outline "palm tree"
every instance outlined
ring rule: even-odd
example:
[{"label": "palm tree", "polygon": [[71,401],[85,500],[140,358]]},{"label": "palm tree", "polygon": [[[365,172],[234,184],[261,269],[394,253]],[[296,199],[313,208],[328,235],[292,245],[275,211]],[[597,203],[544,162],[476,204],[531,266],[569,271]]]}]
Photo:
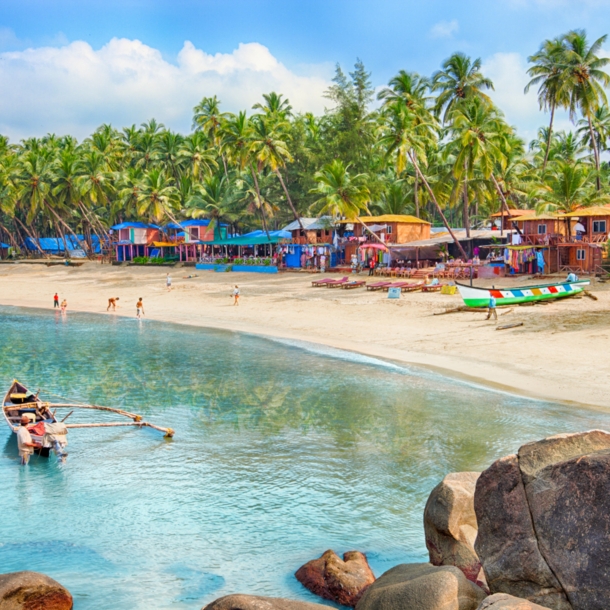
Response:
[{"label": "palm tree", "polygon": [[185,138],[179,151],[180,160],[180,164],[187,168],[188,175],[194,180],[199,181],[203,179],[204,175],[210,175],[218,166],[214,152],[209,149],[207,136],[202,132],[198,131],[190,135]]},{"label": "palm tree", "polygon": [[559,38],[551,40],[546,40],[541,46],[538,52],[527,59],[532,65],[527,72],[531,79],[525,88],[524,93],[528,92],[532,86],[538,86],[538,101],[541,110],[550,110],[550,119],[542,171],[546,169],[550,149],[554,118],[557,107],[567,108],[569,104],[569,94],[567,90],[564,70],[565,54],[566,49],[563,38]]},{"label": "palm tree", "polygon": [[442,69],[434,73],[432,79],[432,90],[439,92],[435,105],[435,109],[439,117],[444,108],[443,122],[445,122],[459,101],[473,97],[478,97],[491,104],[490,98],[482,90],[487,89],[494,89],[493,82],[481,74],[481,61],[479,57],[473,61],[467,55],[457,52],[442,63]]},{"label": "palm tree", "polygon": [[569,105],[570,115],[573,120],[578,109],[589,125],[590,141],[593,150],[597,174],[597,190],[602,190],[599,176],[600,166],[600,157],[594,132],[592,120],[595,112],[601,104],[607,104],[607,98],[604,88],[610,86],[610,76],[602,69],[609,63],[610,59],[597,56],[607,38],[607,34],[599,38],[589,46],[584,30],[574,30],[564,36],[566,49],[565,54],[565,70],[566,86],[569,92]]},{"label": "palm tree", "polygon": [[397,101],[403,101],[408,107],[412,109],[416,107],[426,107],[432,98],[426,95],[429,92],[431,85],[430,79],[421,76],[417,73],[400,70],[397,76],[393,77],[388,84],[389,86],[380,91],[377,97],[380,100],[384,100],[384,104],[387,105]]},{"label": "palm tree", "polygon": [[[591,124],[593,128],[593,132],[597,148],[600,154],[608,149],[608,141],[610,138],[610,111],[605,104],[596,108],[591,119]],[[582,137],[582,143],[590,146],[593,151],[593,146],[591,138],[591,131],[589,128],[589,123],[587,119],[582,119],[578,121],[579,128],[576,132]]]},{"label": "palm tree", "polygon": [[283,121],[292,116],[292,108],[288,99],[282,99],[283,95],[272,92],[268,94],[262,94],[265,101],[265,104],[258,103],[254,104],[253,109],[256,110],[261,110],[265,116],[274,120],[279,120]]},{"label": "palm tree", "polygon": [[401,215],[412,213],[412,206],[409,200],[409,194],[405,187],[405,182],[402,180],[395,180],[387,186],[381,197],[381,201],[373,207],[381,214]]},{"label": "palm tree", "polygon": [[173,213],[177,208],[179,203],[178,198],[178,194],[172,178],[166,175],[165,170],[157,168],[153,168],[146,173],[141,183],[137,199],[137,211],[139,216],[145,216],[149,218],[153,221],[159,223],[167,217],[177,223]]}]

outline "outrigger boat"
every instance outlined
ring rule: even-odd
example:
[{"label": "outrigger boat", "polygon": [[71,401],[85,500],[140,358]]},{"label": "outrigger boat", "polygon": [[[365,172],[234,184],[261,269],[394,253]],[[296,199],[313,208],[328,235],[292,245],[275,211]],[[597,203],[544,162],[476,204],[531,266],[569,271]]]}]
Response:
[{"label": "outrigger boat", "polygon": [[590,284],[590,280],[579,280],[572,282],[563,281],[557,283],[498,289],[470,286],[456,282],[459,291],[466,305],[470,307],[488,307],[491,296],[495,297],[497,306],[504,305],[509,305],[570,297],[582,292]]},{"label": "outrigger boat", "polygon": [[[53,424],[58,423],[56,413],[58,409],[71,409],[69,413],[62,418],[62,423],[70,417],[74,411],[79,409],[111,412],[133,420],[129,422],[77,423],[65,424],[65,428],[88,428],[128,426],[149,427],[164,433],[165,437],[171,438],[174,434],[173,429],[162,427],[143,421],[141,416],[121,409],[74,402],[55,403],[43,401],[39,396],[39,392],[33,393],[15,379],[5,394],[2,406],[2,412],[9,427],[15,434],[19,429],[22,415],[26,415],[31,419],[30,433],[34,442],[43,443],[45,432],[44,424]],[[49,447],[42,447],[34,451],[44,457],[49,457]]]}]

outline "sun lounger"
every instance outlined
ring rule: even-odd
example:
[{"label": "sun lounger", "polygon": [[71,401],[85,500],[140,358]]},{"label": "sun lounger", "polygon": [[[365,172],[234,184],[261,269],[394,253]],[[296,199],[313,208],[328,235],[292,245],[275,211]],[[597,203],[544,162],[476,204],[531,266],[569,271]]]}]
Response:
[{"label": "sun lounger", "polygon": [[349,283],[350,281],[347,276],[339,280],[332,282],[327,283],[324,285],[328,288],[333,288],[341,286]]},{"label": "sun lounger", "polygon": [[421,290],[424,292],[429,292],[440,291],[444,285],[439,283],[437,284],[424,285]]},{"label": "sun lounger", "polygon": [[378,282],[371,284],[367,284],[366,288],[371,291],[380,290],[385,287],[391,284],[391,282],[385,281],[380,281],[382,282]]},{"label": "sun lounger", "polygon": [[387,292],[389,288],[399,288],[406,292],[418,289],[424,285],[423,282],[419,283],[405,282],[396,282],[389,284],[382,289]]},{"label": "sun lounger", "polygon": [[340,280],[330,278],[326,278],[318,280],[312,281],[312,287],[320,287],[336,283],[340,281],[347,281],[347,276],[345,276]]},{"label": "sun lounger", "polygon": [[343,289],[351,289],[361,287],[366,285],[366,281],[352,281],[339,286]]}]

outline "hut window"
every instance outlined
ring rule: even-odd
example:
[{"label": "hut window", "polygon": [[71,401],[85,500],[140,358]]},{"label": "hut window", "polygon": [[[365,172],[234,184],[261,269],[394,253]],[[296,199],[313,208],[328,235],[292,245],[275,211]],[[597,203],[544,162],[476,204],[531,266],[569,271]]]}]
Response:
[{"label": "hut window", "polygon": [[596,233],[606,233],[606,220],[600,220],[596,221],[593,221],[593,232]]},{"label": "hut window", "polygon": [[586,257],[586,251],[583,249],[577,249],[576,254],[576,259],[582,261],[584,261]]},{"label": "hut window", "polygon": [[538,234],[546,234],[547,232],[547,225],[545,224],[538,224],[537,229]]},{"label": "hut window", "polygon": [[386,232],[388,235],[392,234],[392,227],[391,225],[387,225],[386,230]]}]

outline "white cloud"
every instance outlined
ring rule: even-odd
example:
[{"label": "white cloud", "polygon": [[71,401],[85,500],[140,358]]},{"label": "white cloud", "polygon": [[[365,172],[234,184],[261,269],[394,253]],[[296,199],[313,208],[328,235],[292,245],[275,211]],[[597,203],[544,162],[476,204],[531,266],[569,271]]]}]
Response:
[{"label": "white cloud", "polygon": [[217,95],[226,111],[249,110],[266,93],[274,90],[285,95],[297,111],[323,112],[324,106],[323,93],[329,84],[332,73],[327,66],[316,72],[310,71],[305,75],[295,73],[278,61],[265,46],[257,43],[240,44],[232,53],[208,54],[187,41],[179,53],[175,64],[166,61],[159,51],[137,40],[114,39],[97,51],[85,42],[76,41],[58,48],[44,47],[0,53],[0,80],[3,84],[3,93],[0,97],[0,132],[9,135],[12,140],[52,132],[59,135],[69,133],[82,139],[102,123],[110,123],[119,128],[154,117],[168,127],[185,132],[190,130],[193,107],[205,96]]},{"label": "white cloud", "polygon": [[459,25],[458,21],[454,19],[450,21],[442,21],[437,23],[431,28],[430,33],[433,38],[450,38],[459,31]]}]

